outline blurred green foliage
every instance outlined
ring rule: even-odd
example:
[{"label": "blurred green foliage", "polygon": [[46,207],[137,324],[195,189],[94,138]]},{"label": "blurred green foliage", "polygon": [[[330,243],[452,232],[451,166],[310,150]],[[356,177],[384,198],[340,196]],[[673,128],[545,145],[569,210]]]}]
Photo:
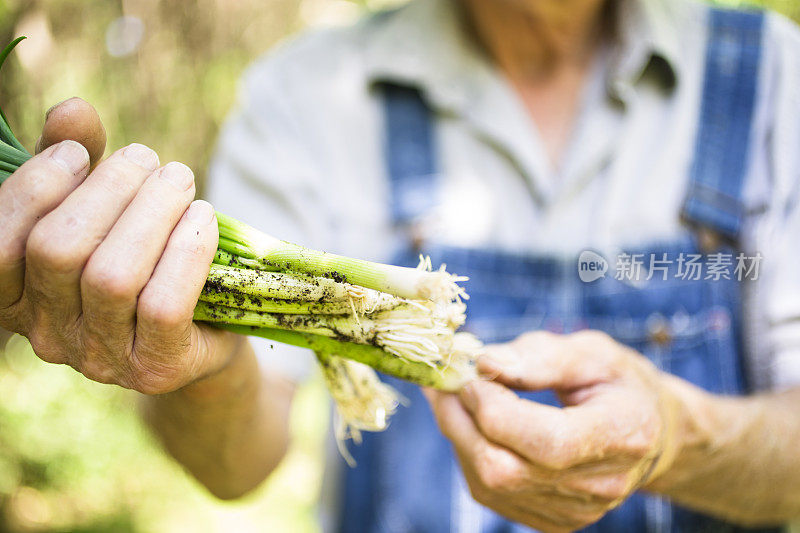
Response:
[{"label": "blurred green foliage", "polygon": [[[111,150],[136,140],[157,148],[163,161],[178,160],[188,163],[202,179],[219,126],[235,100],[238,77],[249,62],[286,35],[305,27],[349,22],[363,12],[402,2],[387,0],[0,0],[0,43],[22,34],[30,36],[0,74],[0,100],[21,140],[32,147],[48,106],[77,94],[96,105],[107,126]],[[328,408],[326,393],[318,379],[301,389],[292,414],[293,447],[286,461],[265,486],[243,502],[222,504],[212,499],[165,456],[136,416],[135,396],[119,389],[88,382],[69,369],[40,363],[23,339],[15,337],[0,360],[0,531],[29,532],[317,531],[314,507],[320,488]],[[765,0],[758,2],[800,20],[799,0]],[[729,5],[744,4],[736,0],[718,0]]]},{"label": "blurred green foliage", "polygon": [[362,10],[387,4],[387,0],[263,0],[0,0],[0,41],[7,42],[17,35],[27,35],[30,39],[17,49],[15,56],[4,68],[0,90],[3,106],[20,139],[31,146],[38,135],[46,108],[76,94],[96,106],[108,130],[110,150],[135,140],[157,148],[163,161],[178,160],[190,165],[201,179],[212,151],[217,130],[235,100],[239,75],[252,60],[286,35],[304,27],[340,23],[355,19]]},{"label": "blurred green foliage", "polygon": [[178,466],[167,458],[137,417],[134,393],[89,382],[67,367],[49,365],[36,358],[24,338],[13,337],[0,364],[0,531],[35,532],[39,531],[100,533],[153,532],[287,531],[308,532],[318,531],[314,511],[321,480],[327,399],[324,387],[317,380],[301,389],[293,406],[292,421],[293,447],[282,466],[264,487],[240,503],[219,503],[205,493]]},{"label": "blurred green foliage", "polygon": [[800,21],[800,2],[797,0],[711,0],[715,3],[735,7],[757,6],[769,9],[780,13],[796,21]]}]

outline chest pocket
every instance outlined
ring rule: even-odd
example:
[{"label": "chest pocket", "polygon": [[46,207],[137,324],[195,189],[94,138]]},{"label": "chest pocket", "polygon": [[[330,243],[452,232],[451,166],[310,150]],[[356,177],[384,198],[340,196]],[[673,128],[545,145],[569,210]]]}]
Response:
[{"label": "chest pocket", "polygon": [[736,282],[729,280],[685,282],[680,280],[673,282],[657,282],[645,289],[625,287],[619,288],[620,282],[613,281],[617,289],[607,293],[602,287],[595,291],[589,290],[584,296],[584,312],[588,327],[604,331],[619,341],[646,356],[659,368],[684,379],[711,392],[721,394],[740,394],[746,391],[739,338],[739,290]]}]

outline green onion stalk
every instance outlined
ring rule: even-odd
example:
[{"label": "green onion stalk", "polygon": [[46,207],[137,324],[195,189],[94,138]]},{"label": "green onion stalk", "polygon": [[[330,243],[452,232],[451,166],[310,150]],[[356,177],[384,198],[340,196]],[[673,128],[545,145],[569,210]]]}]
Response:
[{"label": "green onion stalk", "polygon": [[[341,445],[348,437],[360,443],[362,431],[383,431],[402,398],[378,378],[376,371],[428,387],[454,392],[475,377],[475,355],[482,345],[474,336],[456,331],[464,323],[467,295],[459,284],[467,279],[447,273],[443,267],[434,271],[428,258],[421,258],[419,268],[406,268],[361,260],[309,249],[272,237],[222,213],[216,213],[219,230],[218,248],[195,310],[194,319],[246,335],[257,336],[315,351],[339,415],[335,431]],[[15,137],[4,114],[0,108],[0,185],[32,156]],[[0,67],[23,38],[19,37],[0,52]],[[342,454],[349,457],[342,444]]]}]

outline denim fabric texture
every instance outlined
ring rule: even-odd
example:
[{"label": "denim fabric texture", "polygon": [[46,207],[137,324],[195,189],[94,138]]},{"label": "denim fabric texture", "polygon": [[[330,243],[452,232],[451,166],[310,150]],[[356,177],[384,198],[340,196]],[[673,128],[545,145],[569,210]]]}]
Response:
[{"label": "denim fabric texture", "polygon": [[[601,330],[648,357],[656,366],[716,394],[746,394],[747,390],[740,337],[740,291],[736,279],[687,280],[656,276],[638,283],[615,279],[612,273],[588,284],[578,279],[578,259],[515,255],[496,250],[455,248],[409,243],[395,256],[395,263],[415,267],[420,253],[429,255],[434,265],[446,263],[448,270],[471,278],[465,285],[470,297],[465,328],[487,343],[506,342],[527,331],[540,330],[568,333],[588,328]],[[473,524],[456,514],[465,489],[450,444],[439,432],[428,405],[417,386],[387,378],[410,402],[396,413],[387,432],[365,434],[363,444],[350,447],[358,467],[346,470],[341,532],[438,532],[466,530],[490,533],[528,531],[483,508],[472,514]],[[708,45],[708,66],[694,163],[684,215],[690,223],[706,226],[734,239],[740,224],[739,197],[745,172],[751,112],[759,54],[762,14],[715,10],[710,18],[712,37]],[[434,123],[421,93],[412,87],[384,86],[383,90],[386,121],[386,163],[392,186],[394,216],[398,226],[410,225],[435,203],[437,190]],[[677,531],[739,531],[743,529],[674,505],[660,497],[638,493],[586,531],[596,532]],[[679,242],[654,243],[644,249],[623,251],[630,254],[658,255],[703,254],[689,228]],[[550,392],[519,394],[539,402],[558,405],[557,398]]]}]

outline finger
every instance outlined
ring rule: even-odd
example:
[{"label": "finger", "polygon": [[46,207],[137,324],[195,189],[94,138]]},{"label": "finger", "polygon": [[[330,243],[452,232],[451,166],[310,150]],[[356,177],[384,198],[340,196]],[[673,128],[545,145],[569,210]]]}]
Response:
[{"label": "finger", "polygon": [[52,107],[47,113],[42,134],[37,142],[36,149],[37,153],[56,143],[66,140],[73,140],[78,142],[86,148],[90,156],[92,166],[96,165],[102,157],[106,144],[106,131],[95,108],[80,98],[75,97],[62,102]]},{"label": "finger", "polygon": [[0,311],[11,306],[19,300],[22,294],[25,268],[26,241],[35,223],[57,206],[81,183],[88,173],[89,157],[85,149],[77,143],[68,141],[50,148],[27,162],[6,180],[0,188],[0,269]]},{"label": "finger", "polygon": [[476,381],[465,386],[459,394],[460,402],[479,431],[489,441],[512,450],[536,464],[554,469],[560,465],[549,464],[539,451],[552,448],[554,435],[559,433],[565,417],[563,411],[557,408],[525,401],[519,398],[514,392],[499,384],[492,382]]},{"label": "finger", "polygon": [[480,431],[455,394],[446,393],[430,390],[426,393],[442,433],[452,442],[466,478],[492,494],[517,492],[529,484],[531,480],[528,474],[529,466],[522,457],[510,450],[497,445],[486,438]]},{"label": "finger", "polygon": [[468,460],[477,456],[490,445],[487,439],[480,433],[467,412],[454,394],[441,392],[431,389],[422,389],[429,402],[440,429],[445,437],[452,442],[458,454]]},{"label": "finger", "polygon": [[545,389],[568,390],[587,387],[603,382],[609,381],[615,377],[613,350],[615,345],[614,341],[601,332],[584,332],[567,336],[556,335],[545,332],[535,332],[523,335],[511,343],[486,347],[485,354],[478,360],[478,370],[482,375],[491,376],[498,382],[519,390],[541,390]]},{"label": "finger", "polygon": [[[213,358],[213,350],[205,350],[192,323],[193,312],[206,279],[217,247],[218,232],[214,209],[205,201],[194,201],[174,230],[150,280],[139,296],[136,315],[136,343],[133,351],[137,362],[163,360],[162,354],[173,357],[186,352],[186,346],[191,346],[194,351],[189,356],[195,363],[183,378],[188,382],[215,372],[224,362]],[[176,361],[167,359],[162,361],[165,366],[175,366]],[[147,371],[147,367],[137,369]]]},{"label": "finger", "polygon": [[515,393],[502,385],[494,382],[475,381],[463,388],[460,395],[461,402],[483,436],[490,441],[514,452],[536,465],[549,470],[561,470],[583,463],[600,459],[604,456],[608,444],[607,417],[594,408],[570,408],[562,409],[519,398]]},{"label": "finger", "polygon": [[523,459],[513,452],[493,444],[482,435],[455,395],[427,389],[422,389],[430,403],[443,434],[449,438],[453,444],[466,478],[475,497],[481,503],[492,506],[492,508],[508,518],[543,531],[557,531],[568,530],[561,520],[555,520],[546,514],[529,507],[524,509],[510,503],[509,495],[520,494],[536,482],[530,478],[529,471]]},{"label": "finger", "polygon": [[140,189],[133,200],[111,229],[108,235],[91,256],[81,278],[81,295],[83,307],[83,326],[89,337],[106,345],[112,353],[118,353],[124,348],[129,348],[134,326],[134,319],[138,296],[149,280],[164,250],[170,235],[194,196],[194,178],[190,169],[179,163],[170,163],[152,174]]},{"label": "finger", "polygon": [[147,177],[158,167],[158,156],[148,148],[136,143],[118,151],[97,167],[81,185],[33,228],[27,243],[28,262],[27,267],[26,291],[31,300],[48,310],[47,316],[62,323],[75,320],[81,313],[80,286],[79,281],[83,269],[91,255],[108,234],[114,224],[135,196]]}]

